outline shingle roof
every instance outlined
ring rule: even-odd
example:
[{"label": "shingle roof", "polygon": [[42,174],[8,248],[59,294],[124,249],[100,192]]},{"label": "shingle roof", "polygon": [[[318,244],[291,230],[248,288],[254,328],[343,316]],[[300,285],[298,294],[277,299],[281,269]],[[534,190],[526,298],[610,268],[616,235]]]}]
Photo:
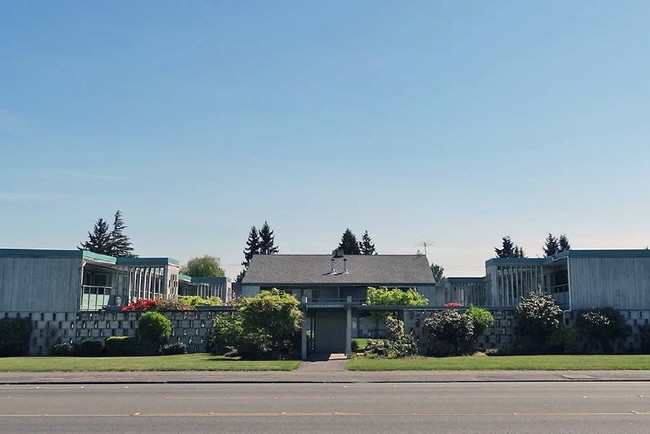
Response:
[{"label": "shingle roof", "polygon": [[[275,255],[254,255],[242,283],[252,285],[321,284],[383,285],[390,286],[423,285],[431,285],[435,284],[426,256],[422,255],[346,255],[349,274],[335,274],[331,274],[331,255],[287,255],[277,254]],[[343,269],[343,259],[335,259],[335,269],[340,273]]]}]

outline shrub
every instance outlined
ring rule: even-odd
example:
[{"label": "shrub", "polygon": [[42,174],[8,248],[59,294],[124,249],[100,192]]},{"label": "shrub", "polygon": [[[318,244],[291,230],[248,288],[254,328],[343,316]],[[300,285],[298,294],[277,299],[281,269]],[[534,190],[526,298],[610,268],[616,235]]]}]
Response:
[{"label": "shrub", "polygon": [[162,346],[162,354],[164,355],[187,354],[188,352],[187,346],[182,342],[176,342],[174,343],[166,344]]},{"label": "shrub", "polygon": [[105,344],[104,340],[87,340],[80,343],[76,348],[75,353],[80,356],[85,357],[98,357],[103,356]]},{"label": "shrub", "polygon": [[650,353],[650,324],[646,324],[644,325],[640,325],[639,327],[640,345],[640,349],[642,353],[646,354]]},{"label": "shrub", "polygon": [[587,345],[584,352],[594,352],[599,345],[604,353],[608,354],[612,353],[613,348],[612,344],[618,339],[626,336],[628,332],[628,327],[623,316],[617,310],[608,307],[604,308],[593,308],[580,311],[576,322],[576,326],[579,331],[587,340]]},{"label": "shrub", "polygon": [[212,327],[208,333],[206,340],[206,347],[209,352],[216,355],[221,355],[226,353],[239,346],[243,341],[244,334],[242,326],[242,318],[240,312],[223,312],[214,317]]},{"label": "shrub", "polygon": [[437,312],[433,312],[429,318],[425,319],[424,326],[428,334],[427,353],[437,357],[458,355],[468,353],[475,334],[475,328],[472,320],[467,314],[462,314],[456,310],[445,310]]},{"label": "shrub", "polygon": [[515,311],[518,352],[527,353],[545,353],[547,350],[547,341],[549,334],[560,326],[562,311],[553,298],[549,295],[536,292],[532,292],[522,298]]},{"label": "shrub", "polygon": [[30,335],[32,328],[30,319],[12,318],[5,318],[0,320],[0,357],[17,356],[23,355],[28,352]]},{"label": "shrub", "polygon": [[493,315],[487,309],[471,306],[466,310],[465,314],[471,319],[474,326],[474,336],[476,337],[484,332],[485,330],[493,325],[494,321]]},{"label": "shrub", "polygon": [[141,299],[134,302],[132,302],[126,306],[122,307],[121,312],[137,311],[156,311],[161,300],[162,299]]},{"label": "shrub", "polygon": [[134,337],[124,336],[115,336],[105,339],[105,354],[108,356],[124,356],[135,355],[137,348],[137,341]]},{"label": "shrub", "polygon": [[53,345],[51,351],[51,356],[74,356],[75,352],[75,349],[72,343],[64,342],[66,343],[61,343]]},{"label": "shrub", "polygon": [[140,316],[138,327],[138,335],[141,340],[143,353],[154,353],[158,352],[160,345],[166,342],[171,334],[171,322],[162,314],[158,312],[145,312]]},{"label": "shrub", "polygon": [[184,304],[191,307],[200,306],[223,306],[223,301],[218,297],[203,298],[198,296],[183,296],[178,299]]},{"label": "shrub", "polygon": [[380,305],[425,306],[428,304],[428,299],[414,289],[403,290],[398,288],[390,289],[386,287],[375,288],[373,287],[368,287],[367,294],[367,305]]},{"label": "shrub", "polygon": [[241,299],[239,303],[244,340],[238,347],[241,356],[243,346],[247,346],[247,354],[254,353],[253,357],[275,358],[297,353],[300,340],[299,332],[302,314],[299,308],[299,301],[292,295],[283,293],[276,289],[261,292],[255,296]]},{"label": "shrub", "polygon": [[388,335],[388,339],[382,340],[370,340],[366,347],[365,354],[374,355],[390,358],[399,358],[408,357],[417,354],[417,346],[412,335],[405,333],[404,322],[390,315],[385,318]]},{"label": "shrub", "polygon": [[577,330],[574,327],[562,325],[555,329],[549,334],[547,344],[548,352],[552,354],[577,354],[579,349],[579,338]]},{"label": "shrub", "polygon": [[366,348],[369,342],[369,339],[358,338],[356,339],[352,339],[351,344],[351,348],[352,352],[363,352]]}]

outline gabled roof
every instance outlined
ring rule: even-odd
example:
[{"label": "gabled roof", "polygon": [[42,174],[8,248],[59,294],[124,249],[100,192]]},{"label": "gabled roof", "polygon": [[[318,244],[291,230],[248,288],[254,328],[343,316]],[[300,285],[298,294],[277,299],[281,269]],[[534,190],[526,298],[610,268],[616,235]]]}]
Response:
[{"label": "gabled roof", "polygon": [[332,263],[330,255],[291,255],[275,254],[273,255],[255,255],[252,260],[241,284],[266,286],[279,285],[299,285],[303,284],[312,285],[320,284],[331,285],[378,285],[392,286],[431,285],[435,284],[426,256],[422,255],[347,255],[347,267],[349,274],[341,274],[344,267],[343,258],[335,259],[335,269],[340,274],[331,274]]}]

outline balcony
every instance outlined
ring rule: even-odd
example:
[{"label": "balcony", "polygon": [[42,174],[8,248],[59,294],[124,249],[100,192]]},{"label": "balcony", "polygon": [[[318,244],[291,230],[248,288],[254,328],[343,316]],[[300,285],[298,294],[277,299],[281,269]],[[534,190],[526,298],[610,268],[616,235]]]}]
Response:
[{"label": "balcony", "polygon": [[80,310],[94,311],[103,309],[109,305],[112,289],[113,288],[109,286],[82,285],[82,294],[80,306]]}]

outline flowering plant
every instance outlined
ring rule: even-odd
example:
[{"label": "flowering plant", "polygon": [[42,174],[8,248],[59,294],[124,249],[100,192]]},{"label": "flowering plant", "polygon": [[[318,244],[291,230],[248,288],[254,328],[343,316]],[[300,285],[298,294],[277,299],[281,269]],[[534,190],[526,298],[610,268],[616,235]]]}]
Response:
[{"label": "flowering plant", "polygon": [[160,299],[141,299],[124,306],[121,310],[122,312],[137,311],[156,311],[159,305],[162,300]]},{"label": "flowering plant", "polygon": [[461,303],[453,301],[454,302],[449,302],[444,304],[444,307],[451,308],[458,308],[462,307]]}]

